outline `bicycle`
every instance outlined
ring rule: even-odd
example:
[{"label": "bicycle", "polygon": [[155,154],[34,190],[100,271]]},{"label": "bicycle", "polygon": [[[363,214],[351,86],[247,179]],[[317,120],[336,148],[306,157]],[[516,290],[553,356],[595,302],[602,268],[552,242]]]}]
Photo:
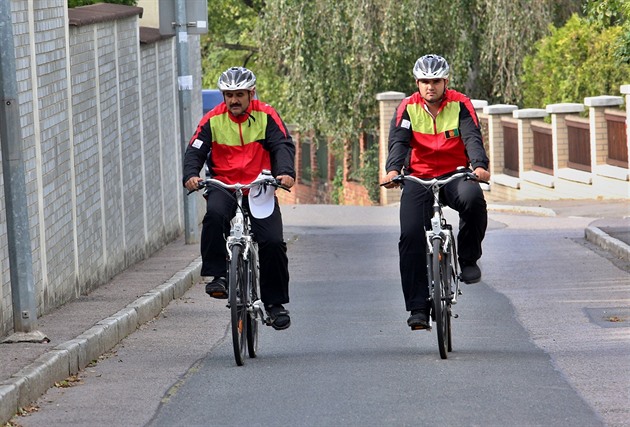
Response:
[{"label": "bicycle", "polygon": [[429,297],[432,312],[430,318],[434,320],[436,324],[439,351],[441,359],[447,359],[448,353],[452,351],[451,317],[458,318],[457,314],[452,314],[452,305],[457,304],[457,297],[462,295],[460,287],[460,276],[455,237],[452,230],[452,225],[448,223],[442,212],[443,207],[439,197],[440,189],[447,184],[462,177],[480,182],[476,175],[469,171],[461,171],[442,179],[436,178],[427,180],[404,174],[394,177],[391,181],[396,183],[403,184],[405,180],[413,181],[432,191],[434,198],[432,209],[431,227],[425,231],[427,246],[427,270],[429,289]]},{"label": "bicycle", "polygon": [[208,178],[199,182],[199,187],[215,186],[226,191],[236,199],[236,212],[231,221],[231,230],[226,242],[228,258],[228,301],[227,305],[231,313],[231,330],[235,361],[239,367],[244,364],[246,347],[250,358],[256,358],[258,349],[258,321],[267,325],[271,325],[271,318],[266,317],[261,299],[259,270],[258,245],[251,232],[251,225],[249,215],[243,203],[244,190],[256,191],[256,188],[264,189],[268,186],[289,190],[281,185],[277,179],[272,176],[270,171],[264,169],[260,176],[250,184],[226,184],[216,179]]}]

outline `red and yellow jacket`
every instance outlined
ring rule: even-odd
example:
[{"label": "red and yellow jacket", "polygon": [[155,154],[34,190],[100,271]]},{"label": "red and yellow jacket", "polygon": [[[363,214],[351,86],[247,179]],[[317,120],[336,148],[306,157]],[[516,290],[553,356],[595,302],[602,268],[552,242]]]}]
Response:
[{"label": "red and yellow jacket", "polygon": [[244,184],[254,181],[263,169],[271,170],[273,176],[288,175],[295,178],[294,162],[295,156],[295,145],[285,125],[274,108],[269,105],[254,99],[250,103],[246,112],[237,117],[230,113],[225,103],[221,103],[204,115],[190,141],[185,153],[183,171],[183,183],[193,176],[197,176],[206,161],[212,177],[228,184],[240,183]]},{"label": "red and yellow jacket", "polygon": [[467,167],[472,164],[473,170],[478,167],[488,169],[489,161],[483,143],[478,117],[469,98],[454,90],[447,89],[436,117],[432,116],[419,92],[405,98],[397,108],[391,123],[389,135],[389,153],[386,165],[386,171],[401,171],[404,165],[407,174],[427,179],[442,176],[453,172],[460,166]]}]

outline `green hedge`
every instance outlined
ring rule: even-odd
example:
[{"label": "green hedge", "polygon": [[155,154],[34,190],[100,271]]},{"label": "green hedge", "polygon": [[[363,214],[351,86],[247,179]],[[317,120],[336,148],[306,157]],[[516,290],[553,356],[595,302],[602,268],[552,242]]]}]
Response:
[{"label": "green hedge", "polygon": [[526,57],[524,62],[523,89],[523,101],[525,107],[542,108],[546,105],[555,103],[568,102],[582,103],[585,97],[604,95],[619,95],[619,87],[624,84],[630,84],[630,64],[618,55],[627,36],[620,25],[602,28],[588,22],[574,14],[564,26],[558,29],[551,26],[551,35],[539,41],[536,46],[536,53],[532,56]]}]

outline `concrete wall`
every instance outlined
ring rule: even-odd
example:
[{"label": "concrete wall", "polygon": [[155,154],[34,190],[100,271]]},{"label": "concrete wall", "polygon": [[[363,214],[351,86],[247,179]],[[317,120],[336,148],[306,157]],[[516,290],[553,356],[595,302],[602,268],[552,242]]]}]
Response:
[{"label": "concrete wall", "polygon": [[[183,189],[181,185],[181,147],[179,129],[177,72],[175,39],[158,37],[149,42],[141,40],[137,9],[109,4],[110,18],[72,23],[68,13],[66,0],[11,0],[15,46],[20,120],[27,183],[26,188],[38,316],[89,291],[176,238],[183,230]],[[0,337],[10,333],[13,325],[5,207],[4,202],[0,206],[0,260],[2,268],[0,287]],[[190,66],[196,87],[201,88],[201,66],[199,36],[189,36]],[[201,116],[201,92],[193,90],[192,109],[193,126]],[[0,198],[4,199],[4,183],[0,181]]]}]

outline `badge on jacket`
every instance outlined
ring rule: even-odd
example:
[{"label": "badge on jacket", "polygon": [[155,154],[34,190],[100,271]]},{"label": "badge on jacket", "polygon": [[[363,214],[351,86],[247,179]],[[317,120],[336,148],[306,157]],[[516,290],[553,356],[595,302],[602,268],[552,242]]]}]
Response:
[{"label": "badge on jacket", "polygon": [[460,135],[459,129],[455,128],[457,129],[448,130],[444,132],[446,139],[455,138],[455,137],[459,137]]}]

